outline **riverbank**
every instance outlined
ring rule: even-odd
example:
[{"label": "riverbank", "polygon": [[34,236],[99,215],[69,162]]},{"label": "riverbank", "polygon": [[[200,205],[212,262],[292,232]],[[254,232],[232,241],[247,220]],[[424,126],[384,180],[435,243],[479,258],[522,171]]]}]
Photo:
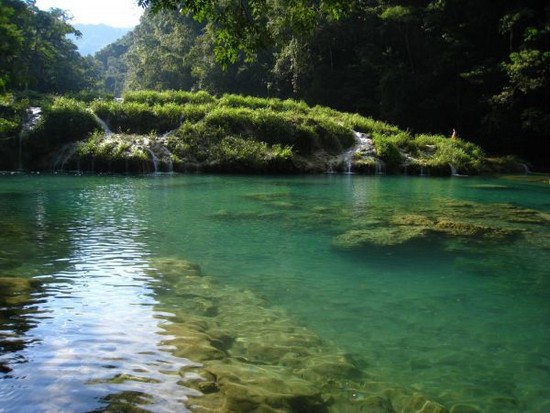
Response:
[{"label": "riverbank", "polygon": [[322,173],[331,172],[377,174],[443,175],[476,174],[491,172],[524,172],[529,168],[512,156],[495,158],[486,156],[477,145],[458,138],[423,134],[415,135],[389,124],[355,114],[343,113],[324,107],[311,107],[302,102],[231,95],[216,97],[203,92],[168,91],[164,92],[143,91],[127,93],[123,99],[85,101],[59,97],[39,108],[29,107],[16,134],[13,129],[10,138],[5,137],[0,158],[0,170],[65,171],[127,173],[171,172],[272,173]]}]

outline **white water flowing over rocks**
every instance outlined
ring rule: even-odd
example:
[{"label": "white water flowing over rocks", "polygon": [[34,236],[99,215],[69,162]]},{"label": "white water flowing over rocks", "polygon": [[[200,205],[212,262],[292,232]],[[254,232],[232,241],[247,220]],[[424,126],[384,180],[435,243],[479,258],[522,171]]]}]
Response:
[{"label": "white water flowing over rocks", "polygon": [[383,161],[378,158],[376,149],[372,139],[369,134],[356,131],[353,131],[355,142],[354,146],[343,154],[341,162],[344,164],[344,172],[348,174],[353,174],[353,166],[354,160],[360,159],[365,160],[371,160],[375,165],[377,175],[384,174],[385,165]]}]

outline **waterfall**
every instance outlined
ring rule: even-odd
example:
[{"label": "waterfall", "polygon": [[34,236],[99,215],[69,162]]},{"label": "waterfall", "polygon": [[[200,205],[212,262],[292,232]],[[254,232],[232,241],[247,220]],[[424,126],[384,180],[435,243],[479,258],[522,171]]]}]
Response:
[{"label": "waterfall", "polygon": [[23,170],[22,155],[23,137],[23,131],[21,131],[20,135],[19,133],[19,138],[18,157],[18,166],[17,170],[21,171]]},{"label": "waterfall", "polygon": [[154,169],[154,173],[158,173],[158,159],[154,152],[148,147],[145,147],[145,150],[151,155],[151,159],[153,164]]},{"label": "waterfall", "polygon": [[60,171],[64,170],[65,165],[74,154],[76,152],[77,146],[75,143],[70,143],[65,145],[64,145],[58,153],[53,163],[52,168],[53,172]]},{"label": "waterfall", "polygon": [[375,174],[378,175],[384,175],[384,167],[385,167],[384,163],[381,159],[377,158],[376,161],[376,167]]},{"label": "waterfall", "polygon": [[352,174],[353,164],[353,160],[357,158],[370,158],[375,156],[375,151],[372,139],[369,135],[358,131],[353,131],[354,138],[355,142],[354,146],[343,154],[342,160],[345,169],[344,172],[348,174]]},{"label": "waterfall", "polygon": [[40,119],[42,114],[42,107],[29,107],[26,111],[27,120],[22,124],[22,129],[19,135],[18,158],[18,170],[23,170],[23,140],[26,133],[30,130],[36,126]]},{"label": "waterfall", "polygon": [[531,172],[530,171],[527,165],[528,164],[521,164],[524,170],[524,174],[527,175]]},{"label": "waterfall", "polygon": [[453,176],[457,176],[459,175],[457,171],[457,169],[453,164],[449,164],[451,171],[451,175]]},{"label": "waterfall", "polygon": [[96,121],[98,122],[105,134],[105,137],[108,137],[113,134],[106,122],[99,118],[94,112],[93,115]]},{"label": "waterfall", "polygon": [[345,173],[348,174],[352,174],[352,161],[354,153],[355,153],[354,150],[350,150],[352,151],[347,152],[344,159],[345,166],[346,168]]}]

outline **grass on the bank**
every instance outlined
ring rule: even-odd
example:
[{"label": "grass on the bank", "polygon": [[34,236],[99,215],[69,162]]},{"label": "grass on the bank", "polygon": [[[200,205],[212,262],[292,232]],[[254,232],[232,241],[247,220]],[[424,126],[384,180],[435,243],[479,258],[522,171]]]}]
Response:
[{"label": "grass on the bank", "polygon": [[[106,122],[114,133],[122,135],[150,135],[161,136],[169,132],[165,140],[175,159],[234,167],[238,165],[266,168],[271,163],[287,161],[295,157],[307,157],[317,153],[336,156],[352,148],[355,142],[352,130],[370,134],[378,155],[391,171],[406,162],[414,165],[448,169],[450,165],[473,172],[480,169],[484,158],[481,148],[469,142],[437,135],[414,135],[395,126],[356,114],[344,113],[325,107],[309,107],[305,102],[235,95],[212,96],[206,92],[172,91],[138,91],[126,93],[122,100],[98,99],[89,103],[66,98],[56,98],[43,112],[45,116],[31,136],[34,141],[49,142],[53,145],[90,138],[86,151],[108,156],[105,148],[99,147],[100,139],[91,132],[100,129],[94,114]],[[125,145],[118,145],[114,155],[128,153],[120,149]],[[3,121],[4,129],[11,125]]]}]

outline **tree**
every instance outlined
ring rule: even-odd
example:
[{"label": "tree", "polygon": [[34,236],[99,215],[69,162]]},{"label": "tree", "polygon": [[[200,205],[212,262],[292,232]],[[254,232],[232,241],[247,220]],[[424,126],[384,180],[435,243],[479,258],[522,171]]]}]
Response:
[{"label": "tree", "polygon": [[12,90],[34,89],[43,92],[57,92],[74,91],[89,86],[89,76],[93,74],[89,69],[88,61],[80,56],[74,43],[67,38],[67,34],[81,35],[68,22],[68,15],[61,9],[52,9],[48,12],[40,10],[34,5],[34,1],[3,0],[0,6],[0,47],[2,52],[0,60],[0,77],[5,88]]},{"label": "tree", "polygon": [[314,30],[318,21],[323,18],[338,18],[350,9],[350,2],[346,0],[283,0],[269,2],[265,0],[192,0],[183,2],[176,0],[137,0],[140,6],[149,8],[154,12],[161,10],[174,10],[186,15],[190,14],[193,18],[200,22],[208,21],[213,25],[214,31],[215,54],[218,61],[224,66],[237,61],[242,54],[247,61],[254,60],[257,51],[272,44],[276,44],[290,32],[310,32]]},{"label": "tree", "polygon": [[6,87],[10,82],[12,74],[11,66],[18,55],[23,45],[23,37],[21,31],[12,20],[16,10],[13,6],[12,2],[8,1],[4,3],[0,3],[0,92],[4,91]]}]

